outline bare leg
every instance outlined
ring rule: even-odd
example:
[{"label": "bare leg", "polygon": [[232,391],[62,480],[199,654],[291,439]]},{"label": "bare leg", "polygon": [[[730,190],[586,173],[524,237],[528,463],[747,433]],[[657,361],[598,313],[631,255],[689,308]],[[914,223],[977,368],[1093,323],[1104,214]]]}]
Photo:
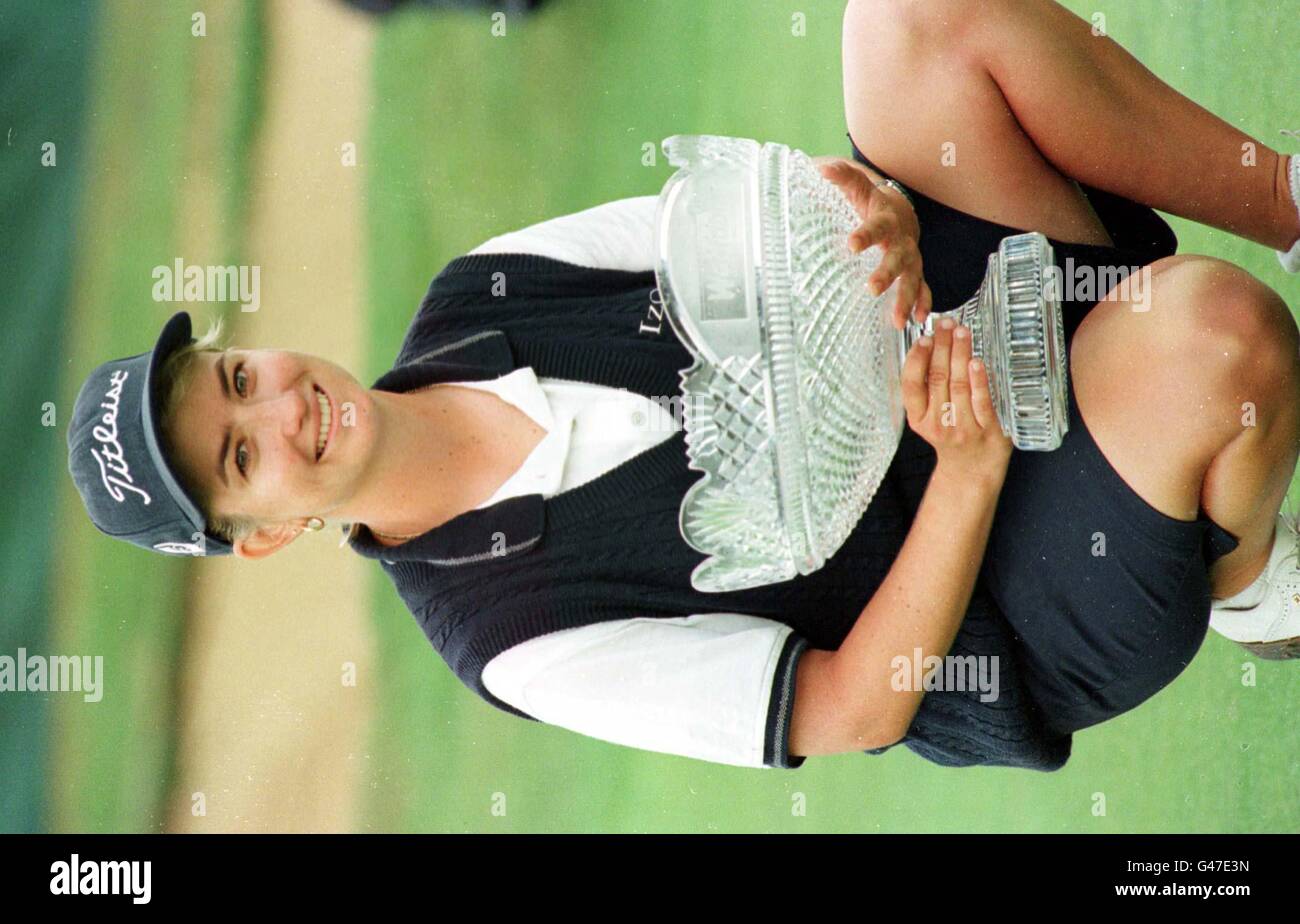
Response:
[{"label": "bare leg", "polygon": [[[845,103],[850,134],[863,152],[890,173],[937,200],[989,220],[1040,230],[1058,239],[1106,243],[1106,232],[1070,177],[1218,226],[1253,221],[1243,202],[1268,204],[1276,190],[1240,165],[1239,134],[1163,85],[1110,42],[1105,65],[1086,65],[1094,37],[1078,19],[1051,4],[1030,0],[1009,10],[1001,0],[975,4],[945,0],[852,0],[846,10],[844,38]],[[1168,516],[1191,521],[1200,508],[1241,541],[1237,550],[1215,562],[1209,577],[1216,597],[1231,596],[1260,574],[1272,535],[1273,522],[1294,471],[1300,443],[1300,341],[1295,322],[1277,295],[1240,269],[1208,257],[1178,256],[1154,263],[1150,310],[1134,312],[1132,304],[1107,297],[1088,314],[1073,338],[1069,366],[1081,415],[1102,452],[1139,496]],[[1048,98],[1074,95],[1076,129],[1088,129],[1073,140],[1049,129],[1030,138],[993,74],[1010,55],[1041,56],[1038,45],[1054,49],[1041,66],[1020,66],[1029,83],[1071,56],[1086,62],[1078,85],[1060,86]],[[1255,208],[1257,231],[1277,248],[1300,236],[1300,222],[1292,206],[1284,222],[1279,209]],[[1136,157],[1122,126],[1145,124],[1162,126]],[[1087,73],[1103,66],[1123,93],[1096,92]],[[1216,168],[1232,183],[1233,195],[1206,195]],[[1192,132],[1154,110],[1171,106],[1196,126]],[[982,38],[979,19],[1000,14],[1005,18]],[[955,144],[956,165],[943,167],[940,151]],[[1236,152],[1230,166],[1226,162],[1215,152],[1230,146]],[[1254,426],[1246,425],[1246,401],[1254,407]],[[1007,46],[995,54],[986,47],[991,41]],[[1060,27],[1066,39],[1045,35]]]},{"label": "bare leg", "polygon": [[[850,0],[845,16],[844,49],[846,112],[854,139],[868,156],[930,196],[983,217],[1007,207],[998,200],[1009,192],[1021,200],[1044,196],[1042,206],[1025,200],[1017,207],[1027,217],[1058,207],[1069,178],[1285,251],[1300,237],[1300,219],[1287,191],[1287,157],[1241,132],[1166,85],[1109,37],[1093,35],[1091,25],[1050,0]],[[1030,170],[1016,164],[1033,156],[989,153],[990,142],[1006,143],[1012,133],[1033,147],[1043,163]],[[945,140],[956,145],[956,169],[944,168],[938,151]],[[1076,205],[1062,226],[1078,228],[1087,207]],[[1244,145],[1253,144],[1256,166],[1243,166]],[[1007,114],[1017,130],[990,131]],[[918,118],[932,130],[913,133]],[[1010,180],[997,172],[1018,171]]]},{"label": "bare leg", "polygon": [[938,8],[928,0],[851,0],[845,10],[842,45],[844,97],[848,132],[859,148],[882,169],[934,199],[978,217],[1015,227],[1035,229],[1061,241],[1105,244],[1111,241],[1085,196],[1043,156],[1018,123],[991,74],[964,40],[965,27],[955,20],[945,26],[926,21]]},{"label": "bare leg", "polygon": [[1135,311],[1132,303],[1119,299],[1099,302],[1081,323],[1071,344],[1071,369],[1080,413],[1100,449],[1123,479],[1152,506],[1175,518],[1191,520],[1202,507],[1211,519],[1240,539],[1239,547],[1210,567],[1211,589],[1217,598],[1227,597],[1247,586],[1262,570],[1270,550],[1276,516],[1294,474],[1300,441],[1300,331],[1278,296],[1238,267],[1212,258],[1184,254],[1153,263],[1149,311]]}]

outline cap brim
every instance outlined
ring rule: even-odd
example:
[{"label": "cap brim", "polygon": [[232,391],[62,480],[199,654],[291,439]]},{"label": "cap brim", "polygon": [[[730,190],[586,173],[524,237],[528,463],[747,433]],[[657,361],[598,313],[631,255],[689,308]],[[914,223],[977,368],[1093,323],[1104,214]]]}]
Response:
[{"label": "cap brim", "polygon": [[142,422],[147,450],[167,491],[196,530],[206,532],[206,522],[196,503],[184,489],[162,450],[163,441],[158,426],[161,409],[161,396],[157,394],[154,385],[160,368],[172,354],[193,341],[191,317],[183,311],[172,316],[164,326],[151,353],[144,386],[145,398],[141,403]]}]

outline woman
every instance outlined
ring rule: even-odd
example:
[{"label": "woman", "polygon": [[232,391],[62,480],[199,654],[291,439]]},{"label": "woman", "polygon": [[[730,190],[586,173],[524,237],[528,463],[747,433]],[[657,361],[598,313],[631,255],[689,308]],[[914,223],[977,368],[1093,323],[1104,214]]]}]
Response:
[{"label": "woman", "polygon": [[[69,433],[70,466],[94,522],[107,532],[157,551],[264,556],[325,523],[348,524],[353,549],[380,562],[437,650],[467,686],[501,709],[621,743],[740,765],[798,767],[807,756],[906,744],[937,763],[1059,768],[1073,732],[1133,708],[1174,679],[1201,644],[1213,594],[1220,631],[1286,655],[1300,616],[1279,597],[1300,575],[1277,515],[1300,445],[1300,370],[1295,323],[1280,298],[1246,273],[1209,257],[1173,257],[1174,235],[1148,206],[1160,207],[1295,254],[1300,243],[1300,170],[1166,88],[1116,45],[1053,3],[850,2],[844,32],[846,107],[856,162],[820,161],[864,216],[851,247],[884,246],[877,287],[896,286],[895,321],[953,307],[972,292],[1000,238],[1029,227],[1049,235],[1062,265],[1151,268],[1142,311],[1131,288],[1064,300],[1070,363],[1070,432],[1056,453],[1012,453],[992,418],[983,370],[969,366],[969,336],[945,328],[910,353],[903,376],[909,426],[884,482],[853,535],[821,571],[780,584],[727,594],[695,593],[688,576],[700,559],[676,530],[681,496],[699,475],[686,469],[681,425],[656,411],[655,398],[671,398],[690,359],[650,297],[651,196],[608,205],[497,239],[451,262],[431,284],[391,370],[369,389],[326,360],[278,351],[218,351],[191,341],[187,315],[171,319],[153,352],[99,367],[82,389]],[[947,654],[988,672],[975,690],[900,678],[910,659]],[[1158,126],[1131,159],[1121,125]],[[1238,168],[1244,143],[1256,144],[1257,168]]]}]

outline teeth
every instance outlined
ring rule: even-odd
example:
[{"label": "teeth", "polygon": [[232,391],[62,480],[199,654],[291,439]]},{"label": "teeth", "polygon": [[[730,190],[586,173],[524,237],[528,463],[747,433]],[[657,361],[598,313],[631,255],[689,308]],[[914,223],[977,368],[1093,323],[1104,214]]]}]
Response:
[{"label": "teeth", "polygon": [[323,453],[330,426],[331,417],[328,399],[318,390],[316,394],[321,409],[320,426],[316,447],[316,456],[318,460]]}]

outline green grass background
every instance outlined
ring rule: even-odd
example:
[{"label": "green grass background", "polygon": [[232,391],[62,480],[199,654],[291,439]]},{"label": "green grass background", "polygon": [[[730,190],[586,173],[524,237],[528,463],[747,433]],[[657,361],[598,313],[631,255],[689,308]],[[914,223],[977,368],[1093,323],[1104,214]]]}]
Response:
[{"label": "green grass background", "polygon": [[[10,413],[0,414],[0,453],[9,490],[0,491],[0,587],[4,587],[4,612],[0,619],[0,652],[14,657],[21,646],[42,650],[51,636],[50,577],[53,573],[54,522],[48,508],[61,474],[55,462],[61,428],[41,426],[46,403],[53,400],[63,370],[53,358],[64,352],[64,310],[70,301],[71,275],[64,270],[72,254],[73,222],[83,176],[78,164],[85,147],[80,129],[85,119],[86,37],[95,24],[90,4],[68,4],[59,17],[47,6],[21,11],[9,6],[0,7],[0,133],[0,310],[7,334],[0,347],[0,389]],[[0,827],[7,830],[35,830],[41,823],[46,808],[45,757],[51,746],[48,696],[0,695]],[[54,143],[55,167],[42,167],[43,144]],[[63,78],[51,86],[50,73]]]},{"label": "green grass background", "polygon": [[[379,831],[1293,831],[1300,828],[1299,672],[1290,664],[1258,663],[1254,686],[1242,685],[1244,653],[1215,635],[1180,679],[1138,710],[1076,736],[1072,762],[1055,775],[995,769],[946,770],[902,752],[814,758],[798,771],[747,770],[625,748],[501,714],[463,688],[432,650],[378,568],[372,594],[380,677],[361,828]],[[679,131],[730,134],[783,141],[811,152],[847,155],[839,57],[842,0],[553,0],[537,17],[511,19],[506,37],[492,37],[483,15],[411,12],[384,19],[374,52],[371,120],[366,144],[369,338],[364,378],[385,372],[427,282],[446,262],[492,235],[616,198],[656,193],[671,171],[662,157],[643,165],[643,148]],[[38,512],[3,520],[6,577],[26,589],[21,629],[5,631],[3,654],[53,636],[64,651],[100,651],[139,666],[137,683],[96,705],[32,697],[13,709],[0,697],[0,766],[18,783],[0,801],[0,830],[155,830],[161,822],[174,751],[174,676],[146,665],[174,664],[187,572],[177,561],[146,562],[98,536],[69,501],[61,428],[38,436],[6,419],[6,451],[37,473]],[[53,278],[41,304],[63,324],[44,339],[71,358],[43,367],[62,378],[29,387],[32,402],[55,391],[68,409],[81,375],[96,361],[145,349],[156,331],[119,323],[120,308],[161,253],[170,254],[183,147],[196,94],[187,9],[167,3],[158,15],[118,3],[98,19],[76,6],[82,40],[94,49],[83,72],[58,72],[44,91],[65,103],[57,127],[86,147],[78,205],[53,187],[36,191],[58,205],[58,244],[27,255],[25,278]],[[1108,4],[1068,0],[1078,14],[1105,11],[1109,33],[1171,85],[1273,147],[1296,150],[1277,130],[1299,128],[1300,0],[1130,0]],[[241,3],[241,36],[218,121],[225,142],[208,154],[229,179],[221,221],[230,234],[217,263],[239,254],[250,145],[257,129],[261,34],[256,3]],[[1184,251],[1210,253],[1239,263],[1300,305],[1300,291],[1265,248],[1173,218]],[[69,55],[69,22],[5,9],[3,23],[51,53]],[[45,206],[5,230],[7,247],[28,235]],[[34,119],[29,101],[10,92],[5,120]],[[25,288],[7,273],[0,294],[7,314]],[[791,35],[793,14],[806,15],[806,36]],[[1132,125],[1134,157],[1142,156],[1142,125]],[[495,793],[508,797],[505,816],[491,812]],[[6,382],[18,345],[6,340]],[[42,523],[38,539],[14,525]],[[5,148],[3,182],[15,182]]]}]

